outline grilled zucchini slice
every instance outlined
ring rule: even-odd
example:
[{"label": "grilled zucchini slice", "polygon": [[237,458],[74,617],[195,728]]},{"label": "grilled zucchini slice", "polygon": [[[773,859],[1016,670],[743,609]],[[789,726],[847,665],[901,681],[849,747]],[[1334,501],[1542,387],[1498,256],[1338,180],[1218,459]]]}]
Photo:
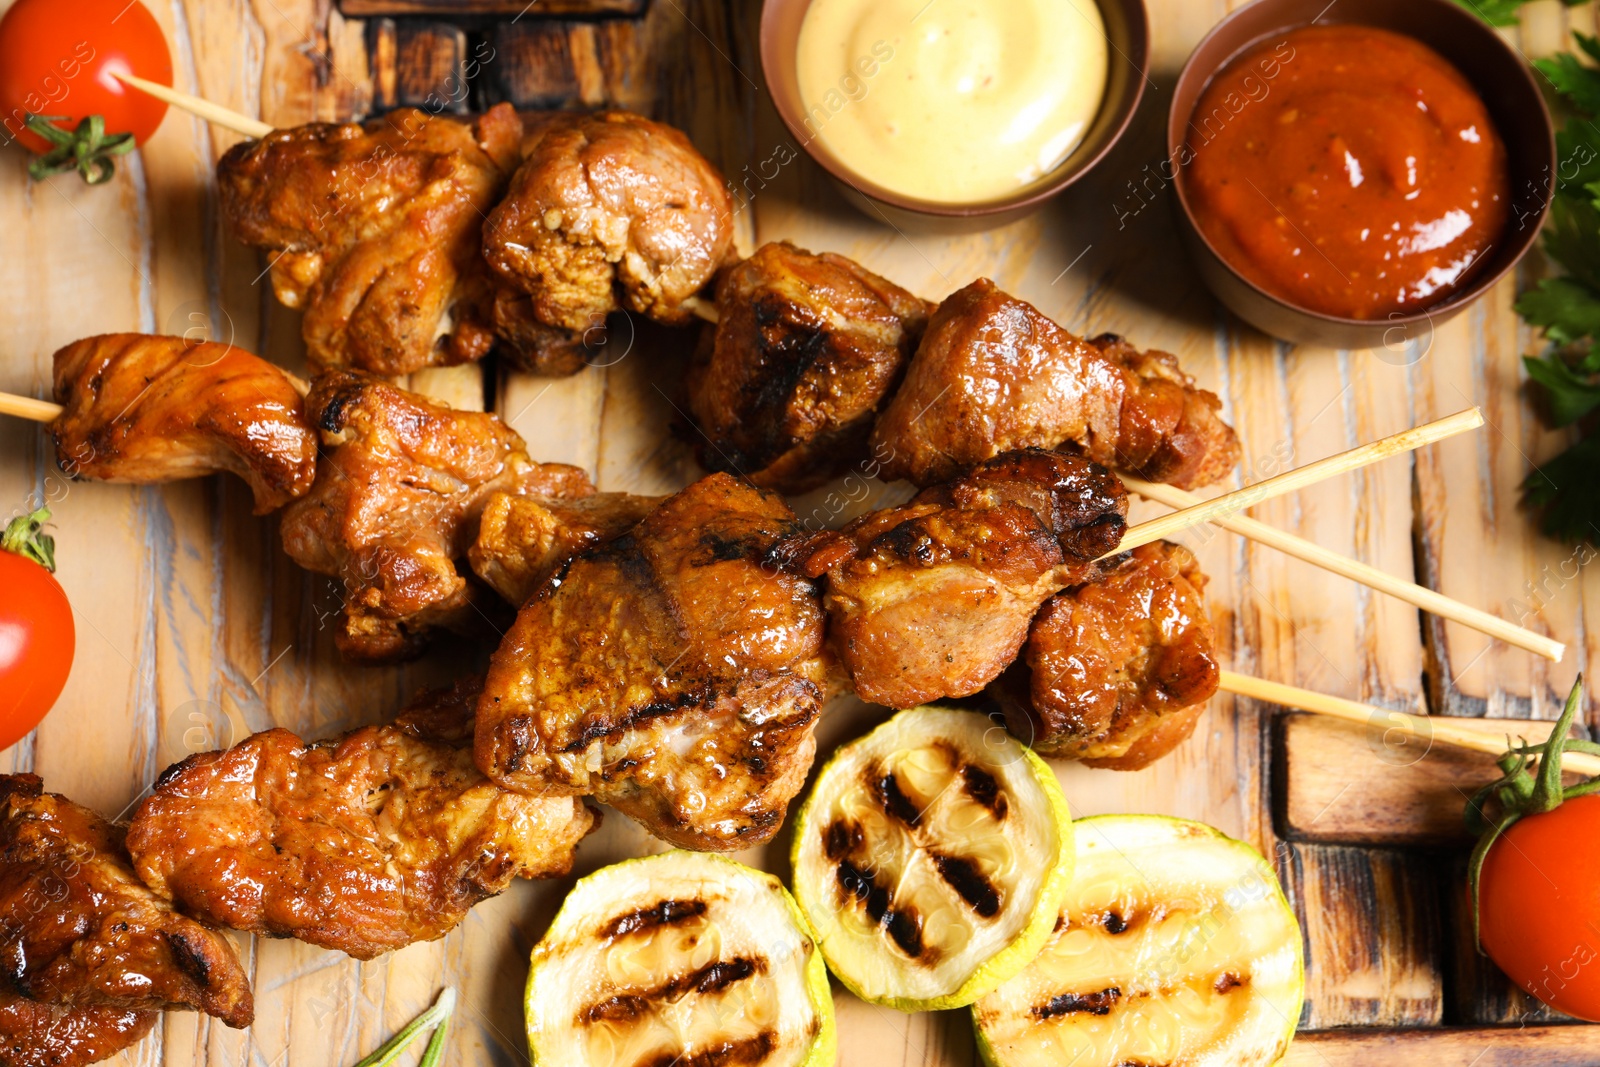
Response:
[{"label": "grilled zucchini slice", "polygon": [[742,1067],[833,1067],[837,1053],[831,994],[822,958],[793,899],[776,878],[722,857],[675,851],[615,864],[578,881],[533,954],[524,1007],[531,1058],[536,1067],[628,1067],[659,1064],[738,1064]]},{"label": "grilled zucchini slice", "polygon": [[834,974],[860,998],[909,1012],[966,1006],[1026,966],[1048,937],[1072,871],[1072,826],[1064,797],[1050,768],[985,714],[928,706],[902,712],[865,737],[842,747],[821,771],[797,821],[792,857],[796,897],[820,940],[823,954]]},{"label": "grilled zucchini slice", "polygon": [[1271,867],[1253,848],[1203,824],[1161,816],[1090,817],[1076,822],[1076,872],[1053,935],[1034,963],[972,1007],[980,1051],[989,1067],[1041,1067],[1068,1063],[1081,1067],[1147,1064],[1174,1067],[1264,1067],[1282,1060],[1296,1028],[1305,992],[1301,931]]}]

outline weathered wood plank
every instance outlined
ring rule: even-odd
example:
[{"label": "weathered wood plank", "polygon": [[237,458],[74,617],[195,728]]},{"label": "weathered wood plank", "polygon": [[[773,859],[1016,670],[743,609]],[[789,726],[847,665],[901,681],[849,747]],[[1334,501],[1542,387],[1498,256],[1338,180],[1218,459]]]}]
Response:
[{"label": "weathered wood plank", "polygon": [[1301,920],[1308,946],[1306,973],[1307,1001],[1302,1026],[1324,1028],[1354,1018],[1379,1018],[1389,1027],[1437,1026],[1443,1019],[1443,978],[1440,964],[1441,930],[1440,902],[1430,860],[1418,853],[1285,843],[1278,858],[1278,874]]},{"label": "weathered wood plank", "polygon": [[1533,1026],[1521,1027],[1432,1030],[1302,1032],[1291,1047],[1283,1067],[1368,1067],[1372,1064],[1427,1064],[1431,1067],[1523,1067],[1535,1063],[1542,1067],[1589,1067],[1594,1061],[1597,1037],[1591,1028]]},{"label": "weathered wood plank", "polygon": [[576,106],[583,102],[586,86],[580,81],[572,43],[573,34],[579,27],[592,34],[592,27],[562,22],[531,22],[497,25],[491,32],[490,39],[497,60],[489,71],[485,90],[490,103],[509,102],[520,109],[552,110]]},{"label": "weathered wood plank", "polygon": [[417,107],[431,114],[465,114],[471,110],[471,79],[490,52],[486,41],[470,52],[466,33],[456,25],[412,19],[382,19],[371,20],[367,29],[375,108],[381,111],[401,107]]},{"label": "weathered wood plank", "polygon": [[[1493,756],[1438,743],[1407,733],[1388,720],[1377,718],[1365,728],[1322,716],[1291,714],[1281,719],[1272,787],[1280,832],[1297,841],[1362,845],[1471,845],[1462,816],[1467,800],[1475,789],[1500,776]],[[1549,736],[1553,723],[1459,717],[1450,721],[1499,739],[1512,734],[1538,743]]]}]

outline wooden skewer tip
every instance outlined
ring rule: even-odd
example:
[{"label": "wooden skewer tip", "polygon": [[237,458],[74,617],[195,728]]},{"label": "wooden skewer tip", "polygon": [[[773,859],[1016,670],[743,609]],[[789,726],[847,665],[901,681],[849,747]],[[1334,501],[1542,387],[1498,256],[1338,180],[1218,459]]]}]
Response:
[{"label": "wooden skewer tip", "polygon": [[[1409,603],[1418,608],[1556,662],[1563,660],[1567,648],[1563,643],[1456,600],[1414,582],[1395,577],[1375,567],[1350,558],[1278,528],[1243,515],[1213,517],[1212,524]],[[1122,479],[1131,492],[1177,510],[1204,504],[1203,498],[1176,487],[1124,475]]]},{"label": "wooden skewer tip", "polygon": [[269,124],[212,103],[201,98],[125,72],[113,71],[113,75],[123,82],[171,105],[203,119],[251,138],[260,139],[273,132],[275,128]]},{"label": "wooden skewer tip", "polygon": [[1483,425],[1482,412],[1474,407],[1300,467],[1205,502],[1138,525],[1128,530],[1113,555],[1165,538],[1183,529],[1244,510],[1254,505],[1392,456],[1407,452]]},{"label": "wooden skewer tip", "polygon": [[[1385,730],[1401,728],[1418,737],[1497,756],[1506,752],[1510,738],[1471,729],[1437,716],[1418,716],[1224,670],[1221,674],[1219,688],[1224,691],[1275,705],[1332,717],[1369,727],[1381,724]],[[1563,754],[1562,769],[1587,775],[1600,774],[1600,756],[1570,751]]]},{"label": "wooden skewer tip", "polygon": [[717,324],[720,320],[720,312],[714,303],[698,296],[690,296],[683,301],[683,306],[695,315],[708,323]]},{"label": "wooden skewer tip", "polygon": [[0,414],[9,415],[42,423],[50,423],[60,416],[63,410],[61,406],[52,402],[14,394],[0,393]]}]

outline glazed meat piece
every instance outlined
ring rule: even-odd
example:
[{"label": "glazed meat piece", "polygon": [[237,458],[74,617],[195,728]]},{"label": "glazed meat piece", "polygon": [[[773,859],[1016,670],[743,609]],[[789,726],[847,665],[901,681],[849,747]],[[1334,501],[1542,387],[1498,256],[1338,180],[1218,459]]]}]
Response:
[{"label": "glazed meat piece", "polygon": [[[131,868],[121,832],[93,812],[59,795],[44,793],[38,776],[23,774],[0,776],[0,969],[9,992],[30,1000],[71,1007],[114,1009],[90,1022],[96,1032],[131,1012],[192,1009],[208,1012],[236,1028],[248,1025],[253,1019],[253,1000],[246,975],[227,937],[175,912],[170,903],[142,885]],[[27,1016],[27,1008],[13,1008],[13,1015]],[[111,1029],[130,1033],[126,1024]]]},{"label": "glazed meat piece", "polygon": [[567,500],[516,496],[497,492],[486,504],[480,520],[478,536],[468,554],[473,571],[508,602],[520,608],[565,563],[584,550],[611,540],[629,531],[664,499],[623,493],[599,493],[588,497]]},{"label": "glazed meat piece", "polygon": [[286,553],[304,568],[341,579],[345,590],[337,645],[346,657],[369,662],[398,661],[420,652],[429,628],[466,626],[476,618],[472,588],[455,561],[467,556],[484,503],[496,492],[554,497],[584,496],[594,491],[586,475],[576,467],[532,463],[519,436],[493,414],[454,410],[369,376],[339,371],[319,378],[305,402],[327,448],[314,489],[285,512],[281,528]]},{"label": "glazed meat piece", "polygon": [[1140,769],[1188,738],[1206,702],[1218,688],[1219,668],[1214,652],[1214,633],[1203,598],[1206,579],[1192,553],[1177,544],[1158,542],[1138,547],[1101,579],[1053,597],[1033,622],[1024,654],[993,689],[1012,731],[1042,754],[1080,760],[1091,766],[1127,770]]},{"label": "glazed meat piece", "polygon": [[1220,401],[1213,393],[1197,388],[1169,353],[1140,352],[1112,334],[1085,341],[1066,332],[1032,306],[998,290],[990,280],[980,279],[946,299],[935,311],[903,383],[879,419],[872,436],[874,450],[886,457],[883,475],[929,485],[1006,450],[1023,447],[1066,448],[1106,465],[1186,488],[1215,482],[1234,468],[1240,453],[1236,435],[1218,416]]},{"label": "glazed meat piece", "polygon": [[475,904],[504,890],[515,877],[544,878],[568,874],[577,844],[595,825],[595,815],[574,797],[533,798],[501,790],[479,773],[471,761],[472,713],[480,686],[475,682],[423,697],[392,725],[364,727],[334,739],[307,744],[285,729],[262,732],[226,751],[197,754],[168,769],[136,812],[127,838],[139,876],[192,913],[231,927],[273,937],[292,937],[364,959],[449,933]]},{"label": "glazed meat piece", "polygon": [[590,794],[637,820],[655,835],[682,847],[732,852],[767,840],[779,828],[787,804],[801,787],[815,751],[814,730],[825,689],[824,617],[812,582],[776,567],[767,557],[776,541],[797,531],[794,515],[780,498],[718,473],[701,480],[661,504],[628,534],[574,558],[559,583],[546,583],[526,605],[493,658],[477,721],[476,755],[479,767],[502,785],[538,795]]},{"label": "glazed meat piece", "polygon": [[926,325],[929,307],[925,302],[841,255],[809,253],[787,243],[771,243],[723,273],[717,283],[718,320],[711,345],[702,345],[687,379],[690,413],[704,436],[697,446],[702,467],[743,474],[756,484],[795,494],[815,487],[861,458],[876,414],[895,387]]},{"label": "glazed meat piece", "polygon": [[542,377],[566,377],[581,371],[597,353],[605,335],[604,323],[582,330],[571,330],[545,324],[536,316],[533,299],[527,293],[500,284],[493,289],[488,317],[492,324],[498,343],[497,349],[519,370]]},{"label": "glazed meat piece", "polygon": [[545,324],[579,332],[601,326],[607,313],[623,307],[667,323],[686,324],[692,315],[682,302],[700,291],[732,252],[733,207],[724,179],[680,131],[629,112],[552,115],[529,130],[523,144],[523,161],[504,200],[490,213],[483,229],[483,255],[502,279],[532,296],[534,315]]},{"label": "glazed meat piece", "polygon": [[80,1067],[106,1059],[142,1040],[160,1017],[158,1012],[110,1007],[71,1007],[31,1000],[8,991],[0,990],[0,1063],[8,1067]]},{"label": "glazed meat piece", "polygon": [[82,339],[59,350],[54,357],[54,395],[65,410],[51,425],[60,469],[75,477],[116,482],[159,483],[230,471],[242,477],[253,490],[256,514],[267,513],[308,492],[315,476],[317,440],[304,413],[299,383],[275,366],[235,346],[137,334],[113,334]]},{"label": "glazed meat piece", "polygon": [[470,125],[407,107],[361,124],[310,124],[272,132],[259,140],[242,142],[225,154],[218,166],[218,186],[229,225],[240,242],[271,252],[271,280],[280,303],[305,311],[302,332],[313,369],[351,367],[387,376],[478,358],[493,346],[491,325],[455,307],[463,282],[484,272],[478,253],[482,221],[502,192],[516,162],[522,124],[509,104],[500,104]]},{"label": "glazed meat piece", "polygon": [[838,532],[806,535],[781,548],[804,574],[827,577],[825,597],[832,644],[862,699],[895,708],[910,708],[936,699],[976,694],[1016,659],[1038,607],[1058,591],[1099,574],[1095,559],[1115,549],[1124,532],[1127,501],[1122,485],[1108,470],[1082,458],[1032,449],[1002,454],[955,481],[925,489],[906,505],[867,514]]}]

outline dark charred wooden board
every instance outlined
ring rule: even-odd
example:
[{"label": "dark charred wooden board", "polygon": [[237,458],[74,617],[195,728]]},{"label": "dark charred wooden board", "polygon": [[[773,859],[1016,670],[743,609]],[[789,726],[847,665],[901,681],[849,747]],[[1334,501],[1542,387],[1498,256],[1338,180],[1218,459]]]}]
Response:
[{"label": "dark charred wooden board", "polygon": [[467,114],[472,108],[472,66],[482,62],[484,44],[480,42],[474,55],[470,55],[467,33],[451,23],[380,18],[368,22],[369,51],[372,57],[374,106],[381,111],[410,106],[434,113]]},{"label": "dark charred wooden board", "polygon": [[642,20],[618,19],[595,21],[528,21],[498,24],[487,36],[496,59],[483,84],[485,104],[509,101],[519,108],[532,110],[611,106],[647,111],[652,99],[653,66],[643,45],[645,28]]},{"label": "dark charred wooden board", "polygon": [[1307,1002],[1301,1025],[1313,1029],[1351,1025],[1353,1020],[1381,1019],[1387,1027],[1426,1027],[1440,1025],[1445,1014],[1441,888],[1432,857],[1411,852],[1284,843],[1280,844],[1277,866],[1281,882],[1302,924],[1307,946]]}]

